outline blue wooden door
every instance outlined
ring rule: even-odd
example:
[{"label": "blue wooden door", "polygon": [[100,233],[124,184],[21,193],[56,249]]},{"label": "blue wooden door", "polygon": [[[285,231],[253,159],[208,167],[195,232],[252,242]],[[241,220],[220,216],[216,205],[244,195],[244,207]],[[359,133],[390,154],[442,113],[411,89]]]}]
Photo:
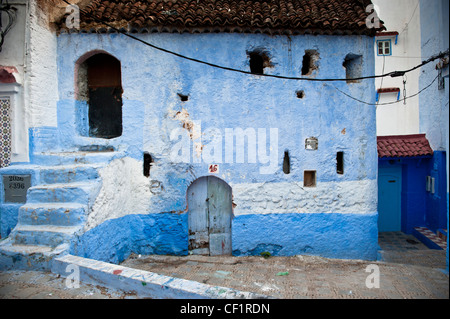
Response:
[{"label": "blue wooden door", "polygon": [[397,231],[401,231],[401,167],[391,167],[387,168],[380,168],[378,178],[378,224],[379,232]]},{"label": "blue wooden door", "polygon": [[211,176],[201,178],[197,180],[189,187],[187,196],[188,202],[189,246],[189,250],[191,254],[216,256],[217,255],[231,255],[232,250],[231,241],[231,226],[232,210],[231,187],[220,179]]}]

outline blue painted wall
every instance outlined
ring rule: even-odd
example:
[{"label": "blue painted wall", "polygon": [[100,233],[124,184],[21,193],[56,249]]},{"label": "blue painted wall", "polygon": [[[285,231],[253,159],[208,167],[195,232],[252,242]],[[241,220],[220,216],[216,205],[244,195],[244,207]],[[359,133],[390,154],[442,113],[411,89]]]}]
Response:
[{"label": "blue painted wall", "polygon": [[233,245],[233,254],[238,256],[253,255],[258,255],[263,252],[270,252],[273,256],[314,255],[331,258],[376,260],[378,243],[377,212],[369,215],[353,214],[294,214],[249,215],[236,217],[233,223],[232,241]]},{"label": "blue painted wall", "polygon": [[[166,155],[177,141],[171,141],[169,137],[171,131],[180,127],[181,123],[173,118],[175,113],[185,110],[192,121],[201,121],[204,143],[209,141],[208,129],[217,128],[224,134],[224,128],[265,128],[277,128],[279,133],[277,169],[273,174],[260,174],[260,163],[224,163],[224,156],[220,168],[220,177],[230,184],[249,183],[303,181],[303,169],[317,169],[317,183],[371,180],[376,180],[377,164],[376,157],[375,110],[371,107],[355,103],[339,93],[330,85],[318,82],[303,82],[264,78],[239,74],[211,68],[156,51],[120,35],[81,34],[77,35],[60,35],[58,41],[59,88],[61,99],[58,112],[61,118],[68,119],[67,112],[75,118],[64,122],[65,132],[61,137],[62,146],[66,149],[87,142],[86,137],[77,137],[77,114],[82,114],[83,102],[74,101],[74,84],[75,64],[80,57],[93,50],[107,51],[121,61],[124,106],[124,136],[107,142],[139,159],[146,150],[155,158],[155,166],[164,169],[163,185],[165,190],[157,204],[152,204],[148,212],[181,211],[186,210],[186,190],[192,181],[207,174],[208,163],[196,163],[194,150],[189,163],[172,163]],[[337,77],[345,79],[344,59],[349,53],[363,55],[362,74],[373,74],[373,38],[356,36],[348,37],[315,36],[273,37],[262,35],[208,34],[154,34],[139,36],[145,40],[182,54],[218,64],[245,70],[249,69],[248,52],[255,49],[264,50],[270,58],[272,67],[265,69],[265,73],[300,76],[304,51],[313,49],[319,52],[318,70],[311,75],[317,78]],[[311,246],[314,254],[336,257],[374,259],[376,255],[376,211],[364,212],[368,216],[314,214],[307,218],[301,215],[280,214],[265,216],[236,216],[233,222],[233,248],[236,254],[258,253],[254,248],[264,244],[282,246],[278,254],[289,255],[304,252],[302,247]],[[372,92],[373,80],[349,84],[342,82],[332,84],[358,98],[368,100],[367,92]],[[108,221],[84,235],[79,244],[82,250],[91,252],[89,236],[104,236],[123,221]],[[274,218],[279,220],[279,227],[273,228],[271,240],[251,241],[252,235],[271,225]],[[335,158],[338,149],[346,153],[346,175],[336,175]],[[130,251],[141,251],[135,245],[147,247],[154,239],[140,240],[130,235],[127,246]],[[291,173],[288,177],[280,170],[284,150],[288,150],[291,157]],[[305,151],[304,140],[311,136],[318,136],[320,146],[317,152]],[[359,231],[359,245],[346,244],[353,233]],[[280,235],[299,227],[306,230],[286,238]],[[335,237],[337,244],[331,247],[319,239]],[[299,242],[299,236],[307,230],[318,239],[307,236]],[[188,253],[181,243],[172,253]],[[376,193],[367,195],[367,202],[376,202]],[[187,102],[180,101],[178,93],[190,96]],[[299,99],[296,94],[299,89],[305,91],[305,98]],[[154,249],[154,253],[169,253],[168,249]],[[317,231],[317,224],[327,224],[323,231]],[[180,241],[177,234],[169,243]],[[247,219],[255,219],[255,223],[245,223]],[[310,218],[315,221],[301,225]],[[242,231],[243,223],[249,232]],[[336,219],[331,225],[328,218]],[[188,226],[184,223],[180,231]],[[138,235],[143,231],[134,230]]]},{"label": "blue painted wall", "polygon": [[[420,95],[420,131],[426,132],[433,150],[438,151],[444,151],[448,154],[449,140],[449,91],[448,68],[447,66],[444,89],[438,90],[438,80],[427,90]],[[421,33],[421,53],[423,57],[428,57],[438,53],[443,52],[449,48],[449,1],[445,0],[420,0],[420,7]],[[446,207],[447,229],[449,217],[448,208],[448,194],[449,190],[448,183],[448,162],[444,165],[437,166],[438,170],[431,173],[439,175],[439,180],[446,179],[447,186],[445,192],[440,193],[440,199],[436,198],[430,198],[432,204],[435,209],[441,211],[442,207]],[[435,63],[430,63],[424,67],[419,80],[419,86],[421,89],[428,85],[437,76],[438,71],[435,68]],[[447,272],[449,268],[449,241],[447,244]],[[441,160],[437,158],[437,164]],[[433,221],[432,226],[437,222]],[[437,218],[441,219],[442,215]]]},{"label": "blue painted wall", "polygon": [[447,221],[447,209],[446,196],[447,190],[446,171],[446,152],[442,151],[434,151],[433,158],[429,165],[427,174],[435,179],[435,193],[427,192],[426,197],[427,203],[425,221],[426,219],[426,226],[431,230],[436,233],[438,229],[446,229]]},{"label": "blue painted wall", "polygon": [[188,241],[187,214],[159,213],[161,214],[135,215],[129,215],[122,218],[107,221],[95,228],[88,231],[81,236],[73,244],[71,248],[72,254],[92,259],[115,263],[119,263],[126,259],[132,252],[139,254],[184,255],[188,255]]},{"label": "blue painted wall", "polygon": [[[272,194],[257,193],[245,203],[247,211],[242,213],[242,203],[236,208],[232,226],[232,244],[234,255],[257,255],[263,250],[278,255],[308,254],[337,258],[376,259],[377,229],[376,192],[377,162],[375,108],[355,102],[337,91],[335,87],[359,99],[374,103],[375,96],[366,94],[373,91],[374,80],[352,83],[341,82],[331,83],[273,79],[230,72],[187,61],[152,49],[121,35],[115,34],[60,34],[58,38],[58,75],[59,81],[58,128],[33,128],[31,146],[35,153],[51,149],[55,151],[74,151],[85,145],[110,145],[125,156],[142,161],[142,152],[149,152],[154,159],[150,178],[161,184],[160,191],[145,199],[148,203],[146,214],[130,211],[122,218],[108,219],[80,236],[72,246],[72,253],[91,258],[119,263],[131,253],[187,254],[187,223],[186,190],[194,180],[208,174],[208,162],[198,160],[194,148],[187,164],[170,161],[170,152],[179,141],[169,138],[174,129],[184,131],[193,123],[202,133],[202,143],[207,144],[216,137],[209,129],[216,128],[223,134],[226,128],[264,129],[269,140],[270,127],[279,130],[276,146],[275,171],[262,175],[260,168],[270,164],[249,163],[247,154],[244,163],[226,163],[226,145],[221,145],[223,157],[215,162],[220,164],[220,177],[232,186],[239,185],[285,185],[283,201],[295,200],[289,187],[302,188],[304,170],[317,170],[317,187],[329,184],[330,193],[312,208],[285,206],[269,200]],[[140,38],[170,50],[195,58],[238,69],[249,70],[248,51],[263,50],[270,58],[271,66],[265,69],[265,73],[300,77],[305,50],[315,50],[319,53],[318,68],[309,76],[316,78],[345,78],[344,58],[349,54],[363,56],[359,71],[361,76],[372,75],[374,71],[373,38],[364,36],[270,36],[258,34],[138,34]],[[122,68],[123,104],[123,136],[110,140],[86,137],[86,102],[76,100],[76,66],[85,55],[95,50],[107,52],[120,60]],[[336,174],[336,154],[339,150],[345,153],[345,175]],[[317,137],[320,143],[317,151],[305,150],[305,138]],[[285,150],[290,153],[291,173],[287,176],[281,169]],[[265,210],[251,208],[265,199],[273,205]],[[363,202],[346,205],[338,203],[343,195],[343,203],[351,203],[353,198],[364,198]],[[190,96],[187,102],[180,101],[178,93]],[[232,193],[236,202],[242,200],[238,191]],[[301,100],[295,93],[301,89],[305,95]],[[33,161],[41,164],[39,156],[33,156]]]}]

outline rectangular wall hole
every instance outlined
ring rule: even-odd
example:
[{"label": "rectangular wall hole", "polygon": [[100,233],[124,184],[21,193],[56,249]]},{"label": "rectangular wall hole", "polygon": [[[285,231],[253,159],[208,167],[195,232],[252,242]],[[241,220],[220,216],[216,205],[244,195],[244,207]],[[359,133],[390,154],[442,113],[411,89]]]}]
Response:
[{"label": "rectangular wall hole", "polygon": [[149,153],[145,152],[144,151],[143,162],[143,173],[145,177],[150,177],[150,172],[152,162],[153,164],[153,159],[151,155]]},{"label": "rectangular wall hole", "polygon": [[344,173],[344,152],[337,152],[336,159],[337,164],[336,165],[337,174],[343,175]]},{"label": "rectangular wall hole", "polygon": [[316,171],[304,171],[304,187],[316,187]]}]

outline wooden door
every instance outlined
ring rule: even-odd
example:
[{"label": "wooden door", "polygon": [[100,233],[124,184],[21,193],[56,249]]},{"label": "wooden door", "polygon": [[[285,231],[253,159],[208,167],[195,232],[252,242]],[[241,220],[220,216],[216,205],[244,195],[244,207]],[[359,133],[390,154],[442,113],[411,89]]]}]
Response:
[{"label": "wooden door", "polygon": [[206,200],[208,195],[207,190],[207,180],[203,178],[195,181],[188,189],[188,207],[189,211],[188,214],[189,236],[189,250],[192,254],[199,255],[209,255],[209,217],[208,206]]},{"label": "wooden door", "polygon": [[213,177],[208,177],[208,199],[209,221],[210,254],[211,256],[224,255],[231,255],[231,224],[232,208],[231,187],[220,179]]},{"label": "wooden door", "polygon": [[378,185],[378,224],[379,232],[384,232],[401,231],[401,167],[397,168],[379,168]]},{"label": "wooden door", "polygon": [[232,250],[231,241],[231,228],[232,208],[231,187],[223,181],[214,177],[204,177],[195,181],[188,189],[188,201],[189,215],[188,219],[189,227],[189,251],[193,254],[217,256],[218,255],[231,255]]}]

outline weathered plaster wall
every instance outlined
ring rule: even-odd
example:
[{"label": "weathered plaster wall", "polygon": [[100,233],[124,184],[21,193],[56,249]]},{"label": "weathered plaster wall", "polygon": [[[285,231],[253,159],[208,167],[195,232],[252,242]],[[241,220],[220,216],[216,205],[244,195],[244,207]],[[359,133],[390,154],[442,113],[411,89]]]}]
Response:
[{"label": "weathered plaster wall", "polygon": [[[421,131],[426,132],[432,148],[437,151],[436,156],[431,174],[439,174],[441,182],[446,175],[447,192],[446,201],[443,193],[445,187],[440,188],[439,198],[433,198],[431,208],[438,206],[442,209],[446,206],[447,228],[448,230],[449,215],[448,211],[449,203],[448,199],[449,181],[448,177],[449,167],[448,160],[449,126],[449,88],[448,67],[444,72],[444,88],[438,90],[438,80],[427,90],[420,95],[420,127]],[[449,49],[449,3],[445,0],[438,0],[426,1],[420,0],[421,20],[421,48],[422,56],[430,56]],[[432,82],[439,73],[435,68],[437,61],[436,61],[425,66],[420,77],[420,88],[424,88]],[[449,249],[447,244],[447,272],[449,267]],[[446,160],[442,160],[443,153],[445,150]],[[442,214],[440,214],[434,218],[442,218]]]},{"label": "weathered plaster wall", "polygon": [[103,182],[103,186],[88,217],[86,225],[86,230],[94,228],[102,223],[107,219],[116,219],[131,214],[146,214],[149,210],[149,200],[152,195],[150,191],[150,180],[142,175],[142,163],[132,158],[123,158],[114,160],[106,167],[100,170],[100,176]]},{"label": "weathered plaster wall", "polygon": [[[0,66],[7,67],[14,71],[13,75],[15,79],[15,83],[0,83],[0,97],[5,97],[9,98],[11,106],[10,120],[11,128],[11,149],[10,147],[11,162],[24,162],[28,160],[28,154],[27,131],[23,129],[27,124],[25,116],[26,56],[25,56],[27,41],[27,20],[29,12],[27,1],[23,0],[8,1],[12,7],[16,9],[16,19],[12,27],[5,37],[0,56]],[[7,20],[6,14],[3,14],[3,23],[6,24]],[[3,149],[0,153],[3,154]]]},{"label": "weathered plaster wall", "polygon": [[56,57],[57,49],[57,41],[56,34],[50,29],[47,12],[41,10],[35,1],[30,1],[30,15],[27,27],[29,28],[29,44],[27,54],[28,89],[26,99],[28,103],[26,110],[27,119],[30,127],[51,126],[56,126],[56,107],[58,99],[58,82],[57,61]]},{"label": "weathered plaster wall", "polygon": [[[258,247],[278,247],[272,253],[288,255],[302,253],[334,257],[376,259],[376,183],[377,169],[375,109],[349,99],[335,90],[335,86],[357,98],[367,100],[374,87],[374,81],[348,84],[281,80],[229,72],[194,63],[157,51],[117,34],[63,34],[58,37],[58,59],[59,91],[57,140],[60,150],[75,150],[80,146],[92,144],[110,145],[123,152],[127,158],[113,161],[101,173],[103,186],[88,220],[87,231],[73,247],[79,255],[118,262],[134,251],[187,254],[187,221],[186,192],[189,185],[199,177],[208,175],[208,164],[220,164],[218,176],[232,186],[235,206],[232,228],[234,253],[241,255],[257,253]],[[148,34],[138,36],[147,41],[173,51],[210,62],[249,71],[248,52],[258,49],[268,53],[272,67],[264,69],[266,73],[300,77],[304,50],[317,50],[319,54],[318,67],[310,76],[318,78],[345,78],[344,59],[349,53],[362,56],[361,74],[368,75],[374,73],[373,39],[368,37],[309,36],[273,37],[261,35],[213,34]],[[87,53],[95,50],[107,51],[122,62],[124,133],[121,137],[110,140],[88,138],[80,133],[80,119],[86,112],[86,102],[75,100],[76,62]],[[254,132],[258,142],[254,149],[244,144],[245,156],[242,164],[236,156],[241,150],[234,147],[230,153],[226,139],[227,129],[244,129],[251,141]],[[303,188],[303,170],[317,170],[317,188]],[[142,176],[143,151],[150,153],[154,159],[148,180]],[[336,174],[336,154],[339,150],[345,153],[345,174]],[[305,150],[305,138],[317,137],[320,143],[317,151]],[[287,175],[281,170],[285,150],[290,153],[291,173]],[[187,145],[188,155],[175,162],[174,150],[185,151]],[[38,149],[46,149],[46,139],[36,134]],[[304,98],[296,97],[299,90],[304,90]],[[181,101],[179,94],[188,96],[188,101]],[[261,239],[254,234],[271,234]]]},{"label": "weathered plaster wall", "polygon": [[[420,130],[427,133],[427,137],[433,150],[445,150],[448,124],[448,112],[449,88],[447,84],[445,89],[438,90],[438,80],[436,80],[430,88],[423,92],[420,96]],[[448,26],[448,10],[444,12],[443,5],[445,1],[433,0],[429,2],[425,1],[420,1],[421,19],[421,47],[423,56],[432,56],[448,49],[448,28],[445,28],[445,20]],[[420,79],[420,89],[426,87],[434,80],[438,73],[435,67],[438,62],[438,60],[423,67]],[[444,13],[447,12],[446,18]]]},{"label": "weathered plaster wall", "polygon": [[[388,0],[374,0],[373,3],[379,7],[378,13],[388,32],[398,31],[399,35],[395,44],[395,37],[390,38],[392,53],[390,56],[377,56],[377,44],[375,41],[375,74],[385,74],[390,72],[410,69],[422,62],[420,48],[421,44],[420,39],[420,0],[396,0],[395,2]],[[381,105],[384,103],[389,103],[397,101],[397,93],[390,93],[386,94],[380,94],[379,105],[377,108],[377,132],[378,136],[396,135],[417,134],[423,132],[419,130],[419,97],[417,96],[407,99],[405,105],[403,100],[399,103],[386,105]],[[375,79],[376,89],[395,87],[401,89],[400,99],[403,99],[403,93],[404,86],[402,77],[393,78],[389,77]],[[420,70],[416,70],[407,74],[406,89],[406,95],[411,96],[419,91],[419,82]],[[381,40],[378,36],[375,40]]]}]

